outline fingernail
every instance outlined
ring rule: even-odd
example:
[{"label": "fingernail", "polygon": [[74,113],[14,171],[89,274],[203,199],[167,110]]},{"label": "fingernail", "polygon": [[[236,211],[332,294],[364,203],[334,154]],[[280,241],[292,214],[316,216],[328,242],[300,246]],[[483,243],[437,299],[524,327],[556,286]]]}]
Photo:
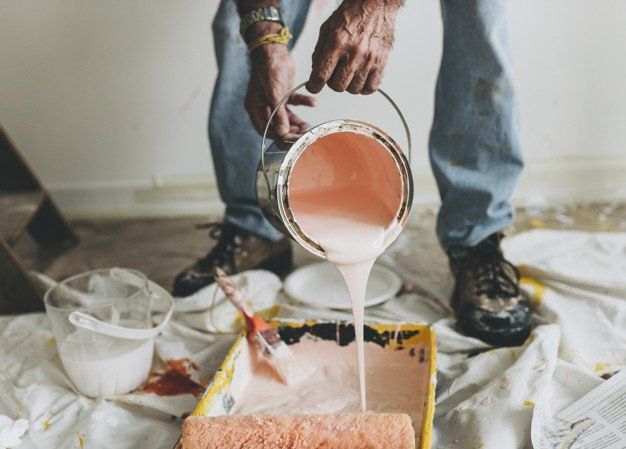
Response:
[{"label": "fingernail", "polygon": [[279,125],[276,130],[277,134],[282,137],[289,133],[289,128],[285,125]]},{"label": "fingernail", "polygon": [[318,89],[316,85],[309,81],[306,85],[306,89],[311,93],[318,93],[320,89]]}]

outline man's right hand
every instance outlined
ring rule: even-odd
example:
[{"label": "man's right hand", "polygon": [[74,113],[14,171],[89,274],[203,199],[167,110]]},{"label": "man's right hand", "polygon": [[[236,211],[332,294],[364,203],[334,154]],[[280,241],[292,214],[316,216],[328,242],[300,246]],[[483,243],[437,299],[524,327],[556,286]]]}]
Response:
[{"label": "man's right hand", "polygon": [[405,0],[344,0],[321,27],[319,37],[312,58],[312,70],[306,88],[312,93],[317,93],[327,84],[332,89],[338,92],[348,91],[353,94],[370,94],[377,90],[392,47],[396,17]]},{"label": "man's right hand", "polygon": [[[245,99],[245,107],[257,132],[262,134],[272,111],[283,97],[294,85],[295,66],[286,45],[271,43],[256,48],[251,53],[251,74]],[[268,131],[268,137],[275,139],[279,137],[285,140],[294,140],[311,127],[309,124],[292,112],[287,105],[299,105],[314,106],[315,102],[314,98],[308,95],[294,93],[278,111],[273,120],[273,124]],[[246,35],[252,40],[269,33],[278,33],[282,27],[278,24],[268,23],[260,23]]]}]

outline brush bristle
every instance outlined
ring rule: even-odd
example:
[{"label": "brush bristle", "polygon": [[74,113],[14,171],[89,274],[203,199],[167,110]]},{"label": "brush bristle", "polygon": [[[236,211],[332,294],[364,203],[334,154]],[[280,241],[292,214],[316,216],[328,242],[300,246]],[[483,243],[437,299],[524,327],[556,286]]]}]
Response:
[{"label": "brush bristle", "polygon": [[277,347],[282,344],[285,344],[283,340],[281,338],[276,329],[270,328],[259,332],[271,347]]},{"label": "brush bristle", "polygon": [[284,383],[291,385],[299,382],[305,379],[309,373],[298,359],[296,359],[292,352],[285,342],[281,339],[278,333],[275,329],[268,329],[261,332],[256,332],[255,337],[261,348],[269,364]]}]

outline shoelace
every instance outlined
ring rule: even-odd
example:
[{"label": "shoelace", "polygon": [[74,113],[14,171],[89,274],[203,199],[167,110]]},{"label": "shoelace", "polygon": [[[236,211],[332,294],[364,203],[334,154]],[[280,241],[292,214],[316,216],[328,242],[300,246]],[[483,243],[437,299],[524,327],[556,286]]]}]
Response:
[{"label": "shoelace", "polygon": [[[486,240],[476,247],[469,257],[471,257],[481,264],[475,280],[475,291],[477,295],[485,295],[490,298],[512,298],[520,294],[519,285],[520,273],[516,266],[505,259],[497,244],[489,240]],[[515,275],[515,280],[511,277],[505,266],[509,267]]]},{"label": "shoelace", "polygon": [[239,236],[234,226],[220,222],[212,222],[204,224],[197,225],[195,229],[208,229],[209,238],[217,242],[216,246],[207,254],[197,262],[203,270],[210,270],[212,266],[216,264],[221,265],[229,264],[232,262],[234,253],[239,250],[241,242],[237,241]]}]

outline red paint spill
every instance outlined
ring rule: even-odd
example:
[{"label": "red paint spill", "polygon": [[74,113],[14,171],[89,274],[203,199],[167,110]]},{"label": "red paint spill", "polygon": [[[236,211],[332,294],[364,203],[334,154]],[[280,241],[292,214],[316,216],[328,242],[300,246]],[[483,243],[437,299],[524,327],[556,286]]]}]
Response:
[{"label": "red paint spill", "polygon": [[185,394],[192,394],[197,397],[203,393],[203,387],[190,379],[189,369],[199,370],[197,366],[193,361],[186,358],[181,359],[172,359],[167,361],[169,367],[164,373],[153,373],[144,388],[144,392],[153,393],[162,396],[171,396]]},{"label": "red paint spill", "polygon": [[172,369],[178,372],[182,375],[188,377],[190,376],[189,371],[190,368],[197,371],[199,369],[197,365],[192,361],[187,358],[180,359],[173,359],[166,361]]},{"label": "red paint spill", "polygon": [[173,369],[169,369],[162,373],[157,373],[152,376],[148,383],[144,386],[143,390],[148,393],[153,393],[162,396],[172,396],[186,394],[192,394],[197,397],[203,393],[203,387],[202,387],[194,382],[187,376],[182,374],[178,371]]}]

